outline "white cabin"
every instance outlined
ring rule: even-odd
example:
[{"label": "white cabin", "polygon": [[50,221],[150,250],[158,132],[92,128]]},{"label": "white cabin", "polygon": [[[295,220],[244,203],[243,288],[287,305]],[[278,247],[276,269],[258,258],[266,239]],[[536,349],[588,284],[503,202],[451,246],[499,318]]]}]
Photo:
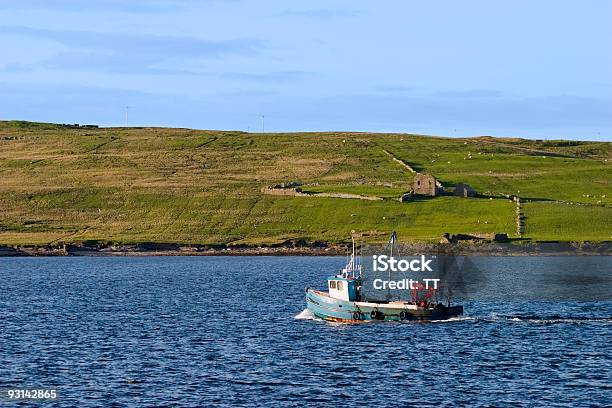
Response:
[{"label": "white cabin", "polygon": [[328,282],[329,296],[332,298],[347,301],[355,301],[357,296],[357,287],[355,279],[339,277],[335,277],[329,277]]}]

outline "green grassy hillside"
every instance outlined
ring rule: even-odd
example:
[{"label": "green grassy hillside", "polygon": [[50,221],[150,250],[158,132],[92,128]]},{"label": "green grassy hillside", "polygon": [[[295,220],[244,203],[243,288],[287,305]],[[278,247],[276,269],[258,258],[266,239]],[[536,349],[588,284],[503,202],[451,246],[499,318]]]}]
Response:
[{"label": "green grassy hillside", "polygon": [[[88,129],[49,124],[11,121],[0,123],[0,244],[39,244],[88,241],[251,244],[268,244],[297,239],[344,242],[354,229],[381,240],[394,228],[402,241],[437,241],[444,232],[457,233],[507,232],[516,238],[516,204],[500,194],[520,195],[525,219],[524,240],[601,241],[612,239],[612,143],[548,141],[485,138],[457,139],[401,134],[333,133],[255,134],[251,133],[154,128],[120,128]],[[450,190],[459,182],[469,183],[480,193],[493,197],[471,199],[456,197],[421,198],[401,204],[396,198],[411,187],[412,173],[392,159],[392,155],[419,171],[433,174]],[[289,181],[301,181],[304,191],[349,193],[382,197],[381,201],[335,198],[264,195],[262,187]]]}]

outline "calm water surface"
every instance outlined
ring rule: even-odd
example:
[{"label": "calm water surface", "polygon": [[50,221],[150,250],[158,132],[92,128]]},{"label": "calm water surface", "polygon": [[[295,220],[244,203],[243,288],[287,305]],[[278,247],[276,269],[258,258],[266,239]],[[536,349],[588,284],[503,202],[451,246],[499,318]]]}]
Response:
[{"label": "calm water surface", "polygon": [[[304,287],[324,286],[325,278],[343,265],[343,258],[271,257],[123,257],[114,258],[0,258],[0,387],[58,387],[60,399],[39,406],[357,406],[603,406],[612,404],[612,257],[554,258],[482,258],[477,265],[488,275],[483,289],[462,300],[467,315],[454,321],[434,323],[379,323],[356,325],[337,325],[314,320],[305,312]],[[587,278],[571,279],[575,270],[588,270]],[[538,276],[535,287],[525,288],[530,275]],[[597,301],[579,300],[590,290]]]}]

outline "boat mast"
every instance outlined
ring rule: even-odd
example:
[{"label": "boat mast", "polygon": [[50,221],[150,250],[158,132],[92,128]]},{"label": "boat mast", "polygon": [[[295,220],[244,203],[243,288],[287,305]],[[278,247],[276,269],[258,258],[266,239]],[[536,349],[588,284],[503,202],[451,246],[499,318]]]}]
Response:
[{"label": "boat mast", "polygon": [[351,256],[351,270],[353,273],[353,279],[355,276],[355,236],[353,235],[351,235],[351,241],[353,241],[353,253]]},{"label": "boat mast", "polygon": [[351,277],[355,279],[355,271],[357,267],[355,253],[355,238],[353,233],[351,237],[352,239],[352,252],[350,262],[350,267]]},{"label": "boat mast", "polygon": [[349,258],[347,252],[347,262],[346,266],[342,270],[340,276],[346,278],[352,278],[354,279],[361,276],[361,266],[360,262],[356,258],[356,251],[355,238],[352,234],[352,252]]},{"label": "boat mast", "polygon": [[[393,257],[393,251],[397,238],[396,232],[394,231],[393,231],[390,238],[388,245],[390,248],[390,257]],[[391,268],[388,268],[388,282],[392,281],[391,280]],[[388,286],[387,300],[391,300],[390,286],[389,288]]]}]

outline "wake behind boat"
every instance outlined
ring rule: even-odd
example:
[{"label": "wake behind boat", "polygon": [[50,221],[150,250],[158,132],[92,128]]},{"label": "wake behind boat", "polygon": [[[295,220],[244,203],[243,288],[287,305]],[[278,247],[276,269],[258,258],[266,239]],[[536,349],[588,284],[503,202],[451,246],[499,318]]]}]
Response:
[{"label": "wake behind boat", "polygon": [[[306,299],[307,307],[315,316],[328,321],[348,323],[354,323],[370,321],[438,320],[447,319],[461,315],[463,311],[463,305],[451,306],[449,297],[446,305],[439,302],[433,302],[434,296],[439,289],[426,288],[420,283],[411,284],[409,291],[411,295],[411,300],[373,300],[364,296],[362,265],[357,256],[355,240],[353,236],[352,253],[346,265],[338,274],[327,279],[327,291],[306,288]],[[392,249],[396,240],[395,232],[391,235],[390,246]]]}]

